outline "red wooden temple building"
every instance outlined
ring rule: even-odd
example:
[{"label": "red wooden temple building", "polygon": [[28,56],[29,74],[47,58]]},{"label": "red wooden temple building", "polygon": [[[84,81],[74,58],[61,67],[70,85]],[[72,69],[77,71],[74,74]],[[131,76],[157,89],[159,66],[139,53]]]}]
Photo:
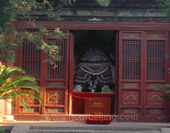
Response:
[{"label": "red wooden temple building", "polygon": [[[111,4],[107,7],[102,7],[96,4],[94,0],[78,0],[62,10],[61,16],[64,20],[58,21],[48,19],[40,12],[36,11],[33,15],[40,15],[36,22],[37,26],[42,25],[48,29],[60,28],[64,32],[69,34],[67,38],[63,40],[58,40],[51,37],[45,37],[46,42],[55,42],[60,48],[60,54],[63,60],[56,63],[58,67],[54,69],[51,65],[42,61],[49,56],[40,51],[36,50],[35,46],[25,41],[22,46],[17,52],[16,65],[21,67],[30,75],[34,76],[37,80],[38,84],[41,88],[44,104],[40,105],[35,99],[28,99],[31,110],[27,114],[19,104],[15,104],[12,110],[12,114],[16,120],[57,120],[59,116],[68,117],[92,115],[104,115],[127,116],[137,116],[137,119],[121,118],[117,120],[124,121],[152,121],[159,122],[164,121],[169,121],[170,117],[170,107],[168,102],[164,100],[161,96],[164,92],[154,90],[158,86],[170,83],[170,75],[168,75],[168,67],[170,67],[170,61],[164,56],[170,54],[170,21],[158,6],[155,0],[112,0]],[[16,25],[17,30],[26,30],[34,34],[38,28],[28,24],[25,19],[19,16]]]}]

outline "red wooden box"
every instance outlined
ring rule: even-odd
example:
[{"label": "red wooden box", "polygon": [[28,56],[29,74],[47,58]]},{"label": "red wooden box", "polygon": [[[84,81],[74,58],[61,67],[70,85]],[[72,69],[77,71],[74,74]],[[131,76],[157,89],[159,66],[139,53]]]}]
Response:
[{"label": "red wooden box", "polygon": [[101,98],[99,97],[97,98],[98,97],[94,98],[90,99],[90,98],[85,100],[85,109],[84,113],[87,114],[103,115],[110,115],[111,105],[111,98]]}]

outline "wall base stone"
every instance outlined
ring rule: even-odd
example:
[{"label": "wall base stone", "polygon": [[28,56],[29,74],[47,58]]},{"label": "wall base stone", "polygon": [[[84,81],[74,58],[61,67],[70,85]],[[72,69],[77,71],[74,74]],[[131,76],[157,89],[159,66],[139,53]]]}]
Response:
[{"label": "wall base stone", "polygon": [[3,116],[5,115],[5,101],[4,100],[0,100],[0,122],[4,121],[3,120]]}]

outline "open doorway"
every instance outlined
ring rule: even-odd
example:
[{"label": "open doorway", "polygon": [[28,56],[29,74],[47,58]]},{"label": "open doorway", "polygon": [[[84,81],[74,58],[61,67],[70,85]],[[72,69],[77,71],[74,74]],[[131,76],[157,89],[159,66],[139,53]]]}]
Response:
[{"label": "open doorway", "polygon": [[114,98],[115,90],[115,76],[116,54],[116,31],[96,30],[77,30],[73,31],[74,37],[74,72],[73,85],[72,106],[72,110],[73,114],[86,114],[105,115],[114,114],[115,96]]}]

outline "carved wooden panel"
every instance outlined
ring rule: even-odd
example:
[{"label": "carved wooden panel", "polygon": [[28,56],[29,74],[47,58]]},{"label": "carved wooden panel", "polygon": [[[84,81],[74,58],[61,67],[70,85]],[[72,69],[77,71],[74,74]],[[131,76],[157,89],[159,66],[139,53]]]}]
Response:
[{"label": "carved wooden panel", "polygon": [[165,83],[147,83],[147,85],[148,89],[152,89],[150,88],[155,89],[163,85]]},{"label": "carved wooden panel", "polygon": [[31,108],[27,111],[22,107],[19,108],[19,113],[39,113],[39,107],[29,107]]},{"label": "carved wooden panel", "polygon": [[51,82],[47,82],[47,86],[52,87],[64,87],[65,86],[65,82],[61,81],[49,81]]},{"label": "carved wooden panel", "polygon": [[[34,97],[29,96],[25,96],[23,97],[25,101],[26,103],[27,101],[27,104],[31,106],[32,105],[39,105],[39,101],[38,100],[33,98]],[[33,95],[37,92],[34,91],[29,89],[21,89],[21,91],[27,91]]]},{"label": "carved wooden panel", "polygon": [[158,39],[166,39],[166,33],[164,32],[160,33],[160,32],[155,33],[157,32],[153,33],[154,32],[148,32],[147,34],[146,32],[146,38],[149,38],[157,40]]},{"label": "carved wooden panel", "polygon": [[49,113],[63,113],[64,112],[64,108],[62,107],[46,107],[46,112]]},{"label": "carved wooden panel", "polygon": [[65,95],[64,90],[47,89],[46,92],[46,104],[59,105],[64,105],[64,101]]},{"label": "carved wooden panel", "polygon": [[160,96],[160,95],[156,93],[152,93],[148,95],[148,104],[151,105],[162,105],[163,104],[163,100]]},{"label": "carved wooden panel", "polygon": [[140,110],[135,108],[126,108],[128,109],[124,109],[123,112],[126,114],[136,114],[140,112]]},{"label": "carved wooden panel", "polygon": [[155,115],[166,115],[166,109],[158,108],[149,108],[147,109],[146,110],[146,114]]},{"label": "carved wooden panel", "polygon": [[126,105],[139,105],[140,103],[139,104],[140,100],[139,102],[140,97],[139,93],[140,95],[139,91],[128,91],[130,92],[127,91],[125,92],[123,92],[123,98],[122,96],[123,102],[123,104]]},{"label": "carved wooden panel", "polygon": [[140,87],[140,83],[132,83],[134,82],[130,83],[132,82],[126,82],[128,83],[123,83],[123,87],[126,88],[139,88]]},{"label": "carved wooden panel", "polygon": [[163,94],[164,93],[152,91],[148,91],[146,94],[147,97],[146,98],[147,100],[146,105],[153,106],[164,106],[166,104],[165,100],[161,97]]},{"label": "carved wooden panel", "polygon": [[122,37],[127,38],[131,38],[129,39],[136,38],[134,39],[138,38],[141,38],[142,36],[140,32],[130,32],[132,33],[128,32],[123,32]]}]

